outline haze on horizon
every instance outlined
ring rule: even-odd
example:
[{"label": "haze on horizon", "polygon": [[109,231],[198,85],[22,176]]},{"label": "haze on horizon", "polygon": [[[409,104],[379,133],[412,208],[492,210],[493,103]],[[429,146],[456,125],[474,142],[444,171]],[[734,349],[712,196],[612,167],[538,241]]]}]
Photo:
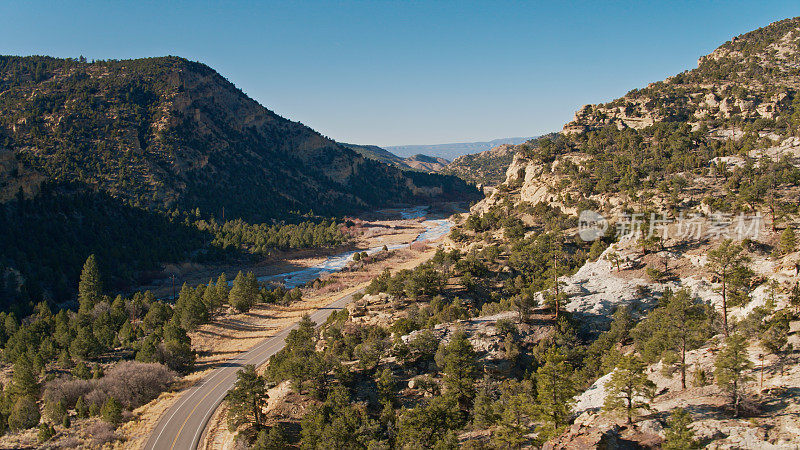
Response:
[{"label": "haze on horizon", "polygon": [[665,2],[657,5],[629,2],[606,4],[583,2],[556,5],[485,2],[420,2],[416,3],[240,2],[229,4],[171,2],[167,7],[157,3],[111,3],[87,2],[0,4],[0,54],[117,59],[177,55],[208,64],[269,109],[292,120],[299,121],[338,141],[386,146],[483,141],[512,136],[535,136],[560,129],[583,103],[608,101],[630,90],[696,66],[696,60],[732,37],[783,18],[800,15],[800,6],[795,2]]}]

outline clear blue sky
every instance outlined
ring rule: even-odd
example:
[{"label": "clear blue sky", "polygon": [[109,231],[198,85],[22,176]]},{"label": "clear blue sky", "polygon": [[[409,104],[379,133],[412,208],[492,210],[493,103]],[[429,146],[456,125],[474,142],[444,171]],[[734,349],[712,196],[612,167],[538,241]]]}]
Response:
[{"label": "clear blue sky", "polygon": [[265,106],[286,117],[304,123],[330,137],[345,142],[385,145],[428,144],[535,135],[560,129],[580,105],[611,100],[634,88],[696,66],[696,60],[731,37],[780,19],[800,15],[800,1],[579,2],[213,2],[118,2],[110,1],[1,3],[0,8],[0,54],[38,54],[95,59],[118,59],[175,54],[210,65]]}]

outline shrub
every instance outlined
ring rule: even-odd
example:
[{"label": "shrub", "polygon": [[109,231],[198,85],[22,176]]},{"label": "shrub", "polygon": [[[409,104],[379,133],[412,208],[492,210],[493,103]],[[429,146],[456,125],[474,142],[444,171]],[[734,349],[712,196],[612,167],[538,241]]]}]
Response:
[{"label": "shrub", "polygon": [[118,438],[112,426],[104,422],[96,422],[87,429],[87,434],[93,438],[93,443],[99,446],[115,441]]},{"label": "shrub", "polygon": [[164,391],[174,379],[176,374],[160,363],[144,363],[133,361],[125,361],[117,364],[107,371],[106,375],[94,382],[95,389],[104,392],[107,397],[113,397],[129,410],[142,405],[157,397],[160,393]]},{"label": "shrub", "polygon": [[104,421],[114,425],[117,425],[122,422],[122,406],[113,396],[108,398],[101,409],[101,415]]},{"label": "shrub", "polygon": [[49,440],[54,436],[55,436],[56,432],[53,425],[42,423],[39,425],[38,438],[40,442],[45,442]]},{"label": "shrub", "polygon": [[31,428],[35,426],[39,423],[41,417],[40,416],[39,409],[34,398],[30,396],[24,396],[16,400],[8,419],[8,425],[13,430],[19,430]]},{"label": "shrub", "polygon": [[44,399],[46,403],[51,404],[62,403],[66,409],[77,408],[76,404],[81,398],[84,408],[93,405],[99,409],[110,397],[114,397],[125,409],[133,409],[146,403],[155,398],[169,386],[176,376],[175,372],[158,363],[145,363],[134,361],[123,361],[110,368],[102,378],[89,380],[81,380],[60,378],[47,383],[45,388]]},{"label": "shrub", "polygon": [[88,394],[92,388],[92,383],[86,380],[76,379],[58,378],[47,383],[45,387],[43,398],[45,402],[54,404],[59,402],[63,404],[65,408],[70,409],[74,408],[78,399]]}]

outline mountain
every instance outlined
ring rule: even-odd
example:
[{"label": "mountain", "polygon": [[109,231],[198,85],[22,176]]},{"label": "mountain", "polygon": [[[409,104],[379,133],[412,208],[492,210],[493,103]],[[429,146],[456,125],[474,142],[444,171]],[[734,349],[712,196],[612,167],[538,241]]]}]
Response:
[{"label": "mountain", "polygon": [[530,137],[511,137],[482,142],[453,143],[445,144],[423,145],[385,146],[385,149],[399,156],[410,156],[418,154],[430,155],[443,158],[451,161],[462,155],[483,152],[503,144],[516,145],[531,139]]},{"label": "mountain", "polygon": [[372,145],[368,145],[346,144],[342,143],[341,145],[357,152],[367,158],[396,166],[402,169],[411,169],[426,172],[440,172],[449,162],[447,159],[419,154],[408,157],[400,157],[380,147]]},{"label": "mountain", "polygon": [[[402,171],[361,156],[297,122],[290,121],[261,106],[208,66],[176,57],[86,63],[67,59],[2,56],[0,60],[0,146],[11,150],[30,182],[20,186],[29,194],[37,191],[37,181],[77,182],[145,208],[199,209],[207,214],[220,215],[223,205],[229,217],[263,220],[307,213],[338,214],[399,202],[423,202],[456,198],[471,191],[456,178]],[[19,180],[6,182],[4,198],[8,196]]]},{"label": "mountain", "polygon": [[505,173],[507,168],[511,163],[516,152],[515,145],[504,144],[485,151],[478,153],[463,155],[456,158],[441,171],[443,173],[455,175],[476,185],[492,186],[502,183],[505,179]]},{"label": "mountain", "polygon": [[[65,301],[73,296],[81,266],[89,254],[95,253],[109,275],[108,286],[118,290],[133,283],[142,271],[156,269],[163,263],[234,256],[249,233],[253,246],[268,252],[265,234],[276,221],[300,222],[396,204],[477,198],[478,192],[456,177],[405,170],[370,159],[340,145],[300,123],[285,119],[257,103],[206,65],[175,57],[93,62],[45,57],[0,56],[0,230],[0,308],[41,300]],[[295,235],[290,246],[297,248],[304,240]]]}]

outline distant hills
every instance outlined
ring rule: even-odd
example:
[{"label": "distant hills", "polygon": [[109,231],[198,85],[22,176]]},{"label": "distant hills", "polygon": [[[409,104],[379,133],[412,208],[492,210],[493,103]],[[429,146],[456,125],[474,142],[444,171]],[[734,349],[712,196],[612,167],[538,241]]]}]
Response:
[{"label": "distant hills", "polygon": [[451,161],[459,156],[483,152],[504,144],[517,145],[527,141],[532,137],[510,137],[508,138],[502,138],[489,141],[479,142],[452,143],[444,144],[420,145],[386,146],[385,149],[401,157],[406,157],[420,154],[443,158]]},{"label": "distant hills", "polygon": [[430,152],[470,152],[456,157],[451,162],[440,156],[429,156],[422,154],[416,154],[406,157],[401,157],[386,148],[370,145],[340,144],[359,153],[368,158],[397,166],[404,169],[413,169],[426,172],[435,172],[456,176],[474,185],[492,186],[501,183],[505,180],[506,170],[511,163],[517,151],[516,146],[525,143],[535,143],[538,138],[506,138],[483,142],[431,145],[388,147],[389,149],[424,150]]},{"label": "distant hills", "polygon": [[446,158],[436,157],[418,154],[408,157],[401,157],[383,148],[372,145],[340,144],[368,158],[388,164],[394,165],[402,169],[408,169],[426,172],[440,172],[449,162]]}]

